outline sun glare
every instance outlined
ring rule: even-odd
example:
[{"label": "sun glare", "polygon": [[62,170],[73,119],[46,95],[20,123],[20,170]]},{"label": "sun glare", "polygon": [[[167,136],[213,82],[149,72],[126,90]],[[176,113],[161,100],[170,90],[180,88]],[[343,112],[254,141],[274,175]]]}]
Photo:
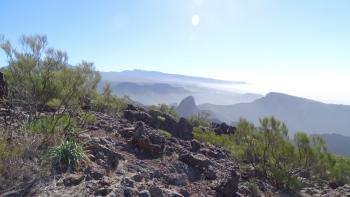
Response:
[{"label": "sun glare", "polygon": [[193,26],[197,26],[199,23],[200,18],[199,17],[198,15],[193,15],[192,18],[192,24]]}]

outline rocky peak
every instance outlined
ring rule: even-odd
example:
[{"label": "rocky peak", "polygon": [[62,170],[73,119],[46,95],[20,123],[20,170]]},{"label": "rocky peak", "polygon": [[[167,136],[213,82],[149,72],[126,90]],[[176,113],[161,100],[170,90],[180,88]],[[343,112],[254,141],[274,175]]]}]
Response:
[{"label": "rocky peak", "polygon": [[180,103],[176,109],[176,113],[177,112],[179,116],[186,118],[188,118],[194,115],[197,115],[200,111],[196,105],[195,101],[193,97],[194,96],[189,96],[185,98],[184,98]]}]

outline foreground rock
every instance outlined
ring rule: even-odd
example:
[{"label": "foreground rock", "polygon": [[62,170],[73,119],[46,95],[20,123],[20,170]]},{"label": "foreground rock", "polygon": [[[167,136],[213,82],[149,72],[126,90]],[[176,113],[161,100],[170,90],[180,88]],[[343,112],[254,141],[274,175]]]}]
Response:
[{"label": "foreground rock", "polygon": [[[0,191],[0,196],[138,196],[145,197],[172,196],[176,197],[205,196],[229,197],[234,196],[295,196],[295,193],[283,193],[263,178],[255,177],[250,168],[244,169],[239,168],[236,162],[230,158],[228,152],[215,146],[201,143],[195,140],[184,140],[185,136],[166,138],[161,136],[157,129],[140,121],[130,121],[126,119],[115,117],[100,113],[90,112],[95,114],[97,121],[91,125],[84,125],[78,139],[83,143],[89,160],[81,165],[76,172],[58,172],[50,176],[32,180],[19,188],[11,188],[5,191]],[[345,196],[350,194],[350,186],[346,185],[333,189],[326,183],[318,184],[310,183],[308,187],[303,188],[298,195],[303,196]],[[175,128],[181,121],[174,123]],[[181,123],[184,129],[187,123]]]},{"label": "foreground rock", "polygon": [[147,112],[141,108],[129,107],[128,109],[124,111],[124,117],[129,120],[134,122],[139,121],[141,121],[153,128],[156,129],[161,129],[165,130],[169,132],[175,137],[182,138],[180,139],[187,140],[191,140],[193,139],[193,135],[192,133],[193,127],[189,122],[188,120],[184,118],[179,118],[181,119],[177,120],[172,116],[169,114],[160,112],[160,111],[155,110],[151,110]]},{"label": "foreground rock", "polygon": [[160,156],[162,152],[162,146],[161,146],[157,144],[153,144],[150,139],[148,135],[145,130],[145,128],[143,122],[137,122],[135,131],[132,138],[131,143],[142,150],[143,150],[153,156]]}]

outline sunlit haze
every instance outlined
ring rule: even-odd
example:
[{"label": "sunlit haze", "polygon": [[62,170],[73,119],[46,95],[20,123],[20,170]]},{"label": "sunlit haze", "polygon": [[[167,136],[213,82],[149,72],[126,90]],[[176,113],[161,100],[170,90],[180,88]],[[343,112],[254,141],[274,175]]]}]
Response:
[{"label": "sunlit haze", "polygon": [[[140,1],[131,0],[127,1],[105,0],[107,1],[59,0],[46,1],[42,0],[33,1],[4,0],[0,1],[0,34],[13,43],[17,43],[19,37],[23,34],[27,35],[40,34],[47,35],[50,46],[65,50],[69,55],[70,63],[75,64],[83,59],[94,63],[99,71],[118,71],[136,69],[150,70],[247,82],[245,86],[231,86],[230,89],[265,94],[271,91],[280,92],[313,99],[329,103],[350,104],[350,92],[348,87],[350,83],[350,1],[346,0],[292,0],[224,0],[216,1],[212,0]],[[6,57],[0,52],[0,66],[6,66]]]}]

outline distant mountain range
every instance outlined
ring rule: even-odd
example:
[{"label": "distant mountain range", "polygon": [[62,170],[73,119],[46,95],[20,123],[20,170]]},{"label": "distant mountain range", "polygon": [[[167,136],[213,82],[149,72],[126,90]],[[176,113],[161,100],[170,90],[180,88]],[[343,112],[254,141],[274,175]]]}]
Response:
[{"label": "distant mountain range", "polygon": [[350,106],[344,105],[327,104],[303,98],[288,95],[280,93],[268,93],[266,96],[249,103],[245,103],[230,105],[223,105],[205,104],[198,106],[202,110],[206,110],[210,111],[218,118],[223,121],[230,122],[236,122],[242,117],[243,117],[258,124],[260,118],[267,116],[274,116],[287,124],[292,134],[296,131],[303,131],[309,133],[318,133],[322,134],[327,133],[336,133],[346,135],[350,135]]},{"label": "distant mountain range", "polygon": [[116,95],[121,96],[128,96],[134,100],[141,103],[145,105],[151,105],[163,103],[170,104],[176,103],[183,98],[192,94],[193,93],[182,87],[173,86],[165,83],[143,84],[128,82],[122,82],[120,83],[111,83],[112,90]]},{"label": "distant mountain range", "polygon": [[196,106],[193,97],[186,97],[176,109],[179,115],[183,117],[190,117],[199,113],[204,110],[211,113],[211,119],[219,119],[216,121],[223,121],[235,124],[239,121],[240,117],[243,117],[257,124],[258,126],[259,118],[267,116],[274,116],[278,119],[286,123],[289,129],[289,134],[292,139],[295,131],[303,131],[311,135],[319,135],[324,138],[328,146],[329,151],[341,156],[350,157],[350,106],[342,105],[325,104],[320,102],[279,93],[269,93],[264,97],[249,103],[230,105],[221,105],[205,104]]},{"label": "distant mountain range", "polygon": [[320,135],[326,142],[328,146],[328,150],[331,152],[335,153],[338,155],[344,156],[346,157],[350,157],[350,137],[337,134],[333,133],[334,134],[324,134]]},{"label": "distant mountain range", "polygon": [[232,81],[213,79],[209,78],[189,76],[176,74],[171,74],[155,71],[148,71],[135,69],[133,70],[127,70],[119,72],[101,72],[103,80],[107,80],[111,82],[142,82],[151,83],[149,82],[158,83],[162,82],[171,83],[177,83],[181,84],[188,83],[208,83],[213,84],[211,83],[222,84],[245,84],[245,82],[237,81]]},{"label": "distant mountain range", "polygon": [[[237,123],[241,116],[257,124],[258,124],[261,117],[274,116],[288,125],[291,138],[296,131],[303,131],[311,135],[316,134],[322,135],[329,145],[329,150],[343,156],[350,156],[350,137],[345,137],[350,135],[350,106],[342,105],[327,104],[312,100],[293,96],[281,93],[270,93],[265,96],[252,93],[239,93],[231,91],[226,91],[221,87],[232,87],[245,85],[245,82],[220,80],[200,77],[195,77],[151,71],[135,70],[130,70],[119,72],[102,72],[102,83],[100,89],[104,83],[108,81],[111,85],[114,94],[121,96],[128,95],[135,101],[145,105],[159,104],[162,103],[175,105],[177,113],[183,117],[189,117],[204,111],[211,113],[210,120],[223,121],[229,123]],[[218,84],[221,88],[217,88]]]},{"label": "distant mountain range", "polygon": [[190,94],[191,92],[182,87],[178,87],[172,86],[168,84],[163,83],[145,84],[140,84],[128,82],[121,82],[123,83],[119,83],[114,86],[113,85],[113,90],[118,94],[129,94],[127,93],[136,94],[144,94],[150,92],[152,92],[162,94],[176,93],[177,94]]},{"label": "distant mountain range", "polygon": [[244,102],[249,102],[261,97],[261,95],[250,93],[239,93],[231,91],[227,91],[222,88],[217,88],[218,86],[223,87],[241,86],[246,84],[245,82],[220,80],[200,77],[187,76],[183,75],[162,73],[162,72],[138,70],[126,70],[128,71],[116,72],[101,72],[102,80],[100,87],[101,88],[104,83],[108,82],[110,83],[114,94],[120,96],[129,95],[132,99],[145,105],[150,105],[162,103],[169,104],[179,103],[183,98],[192,95],[199,104],[207,103],[226,104],[232,104]]}]

